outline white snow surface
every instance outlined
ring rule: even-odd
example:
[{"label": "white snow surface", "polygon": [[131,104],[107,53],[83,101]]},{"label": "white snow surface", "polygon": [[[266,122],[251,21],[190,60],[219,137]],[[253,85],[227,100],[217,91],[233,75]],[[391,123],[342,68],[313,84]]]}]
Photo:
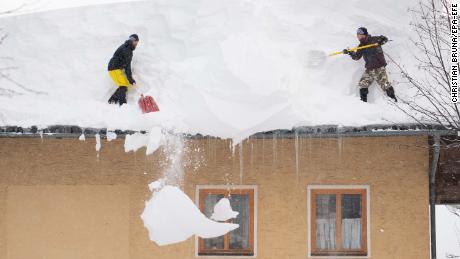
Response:
[{"label": "white snow surface", "polygon": [[114,132],[112,132],[108,131],[106,137],[109,142],[116,139],[117,138],[117,134]]},{"label": "white snow surface", "polygon": [[85,141],[86,139],[85,135],[84,134],[83,132],[79,137],[80,142],[81,141]]},{"label": "white snow surface", "polygon": [[[16,15],[46,11],[60,9],[77,7],[90,5],[107,4],[119,2],[126,2],[131,1],[129,0],[2,0],[0,4],[0,15]],[[130,0],[135,2],[136,0]]]},{"label": "white snow surface", "polygon": [[141,217],[144,222],[144,226],[148,229],[150,239],[161,246],[184,241],[194,235],[204,238],[210,238],[223,235],[234,229],[238,228],[239,224],[222,223],[216,222],[207,218],[196,206],[190,198],[177,187],[167,185],[157,192],[153,194],[153,197],[147,202]]},{"label": "white snow surface", "polygon": [[441,259],[445,259],[456,258],[460,257],[460,217],[456,215],[449,210],[447,205],[436,205],[436,246],[437,258]]},{"label": "white snow surface", "polygon": [[214,207],[213,213],[210,218],[213,220],[218,221],[226,221],[230,219],[236,218],[238,215],[240,213],[232,210],[230,202],[228,198],[223,198],[218,201]]},{"label": "white snow surface", "polygon": [[[394,1],[336,0],[319,1],[307,0],[151,0],[80,7],[0,17],[0,26],[8,36],[0,47],[1,67],[11,67],[5,73],[9,78],[0,79],[0,125],[32,126],[69,125],[115,129],[146,130],[157,127],[176,132],[210,135],[239,140],[259,131],[325,124],[354,126],[379,123],[410,122],[407,118],[392,105],[377,86],[372,86],[368,104],[359,101],[357,83],[364,68],[363,60],[356,62],[343,55],[327,57],[321,65],[314,57],[358,44],[355,33],[357,27],[366,26],[371,34],[388,36],[393,41],[384,46],[384,50],[396,59],[409,63],[413,62],[409,49],[409,19],[407,8],[416,4],[415,0]],[[139,35],[140,43],[134,54],[132,65],[137,86],[129,91],[128,104],[121,107],[106,104],[115,88],[107,73],[107,64],[116,48],[133,32]],[[160,107],[161,112],[142,114],[136,103],[141,93],[154,96]],[[387,68],[391,79],[398,79],[395,67],[390,64]],[[399,95],[406,95],[405,85],[394,85]]]},{"label": "white snow surface", "polygon": [[141,148],[144,147],[149,140],[149,136],[147,134],[135,133],[134,134],[130,134],[125,136],[125,141],[124,146],[125,152],[136,151]]},{"label": "white snow surface", "polygon": [[147,155],[151,154],[157,150],[164,142],[165,138],[160,127],[154,127],[150,129],[149,134],[136,133],[125,136],[125,145],[124,143],[125,152],[136,151],[140,148],[147,147],[146,152]]}]

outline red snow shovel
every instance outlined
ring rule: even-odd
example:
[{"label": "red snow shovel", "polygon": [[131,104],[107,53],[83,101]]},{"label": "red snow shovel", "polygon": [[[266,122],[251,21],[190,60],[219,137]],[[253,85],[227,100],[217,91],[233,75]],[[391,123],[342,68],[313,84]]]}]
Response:
[{"label": "red snow shovel", "polygon": [[160,111],[159,110],[159,108],[152,96],[147,96],[141,95],[138,102],[139,106],[143,113],[147,113]]}]

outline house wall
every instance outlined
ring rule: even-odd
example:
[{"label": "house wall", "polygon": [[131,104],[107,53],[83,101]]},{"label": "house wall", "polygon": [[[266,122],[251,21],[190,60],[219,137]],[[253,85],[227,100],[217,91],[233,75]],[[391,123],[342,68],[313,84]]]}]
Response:
[{"label": "house wall", "polygon": [[[307,258],[307,184],[338,185],[370,185],[370,213],[371,259],[414,259],[429,258],[428,169],[427,138],[422,136],[412,137],[395,137],[299,138],[297,142],[293,139],[249,139],[232,152],[230,141],[214,139],[185,139],[182,161],[184,168],[184,176],[176,181],[193,200],[197,185],[225,185],[229,184],[256,185],[258,189],[257,246],[257,258],[272,259],[286,258],[299,259]],[[145,202],[150,196],[147,184],[162,176],[167,166],[168,150],[162,149],[149,156],[145,156],[145,149],[129,153],[124,153],[123,140],[103,141],[100,153],[95,153],[95,139],[88,139],[84,142],[72,139],[0,138],[0,259],[42,258],[58,259],[69,258],[145,258],[178,259],[195,258],[195,242],[193,238],[179,244],[161,247],[151,242],[140,218]]]},{"label": "house wall", "polygon": [[438,164],[435,181],[436,185],[435,189],[436,193],[436,204],[460,204],[460,148],[458,148],[458,142],[460,141],[460,137],[456,136],[449,136],[451,137],[444,136],[440,141],[441,144]]}]

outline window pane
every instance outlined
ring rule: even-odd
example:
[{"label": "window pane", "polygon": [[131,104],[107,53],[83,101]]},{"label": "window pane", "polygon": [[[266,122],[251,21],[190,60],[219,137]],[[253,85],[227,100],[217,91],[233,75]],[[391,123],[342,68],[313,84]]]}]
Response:
[{"label": "window pane", "polygon": [[342,249],[361,249],[362,229],[362,200],[361,194],[343,194],[341,198],[342,219]]},{"label": "window pane", "polygon": [[316,195],[315,199],[316,211],[316,245],[318,250],[332,250],[336,248],[336,194],[322,194],[320,195]]},{"label": "window pane", "polygon": [[[224,198],[224,194],[208,194],[205,198],[204,202],[205,202],[204,206],[205,210],[204,213],[208,219],[212,215],[214,208],[215,204],[221,199]],[[209,249],[224,249],[224,236],[220,236],[220,237],[204,239],[204,249],[208,250]]]},{"label": "window pane", "polygon": [[230,241],[229,245],[230,249],[249,249],[249,238],[250,218],[250,213],[249,194],[234,194],[229,197],[231,206],[233,210],[239,212],[237,218],[233,220],[232,219],[233,223],[239,224],[239,228],[234,230],[229,233]]}]

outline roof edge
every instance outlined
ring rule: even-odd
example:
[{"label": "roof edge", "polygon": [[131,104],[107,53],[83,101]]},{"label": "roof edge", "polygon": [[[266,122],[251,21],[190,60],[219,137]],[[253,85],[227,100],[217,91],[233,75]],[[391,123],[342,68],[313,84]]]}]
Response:
[{"label": "roof edge", "polygon": [[[289,138],[308,136],[309,137],[344,137],[365,136],[369,137],[396,136],[439,135],[457,135],[457,130],[448,129],[440,125],[400,124],[375,124],[356,127],[356,126],[323,125],[315,126],[307,126],[295,127],[291,129],[279,129],[255,133],[248,138],[268,138],[272,137]],[[30,137],[31,138],[37,137],[44,138],[77,138],[82,134],[90,138],[98,134],[103,138],[106,138],[108,132],[112,132],[116,134],[118,138],[123,138],[127,135],[136,133],[147,134],[147,131],[121,130],[109,130],[105,128],[83,128],[78,126],[66,125],[56,125],[43,128],[35,126],[26,128],[15,126],[0,126],[0,138]],[[184,137],[191,139],[218,138],[213,136],[198,134],[183,134]]]}]

